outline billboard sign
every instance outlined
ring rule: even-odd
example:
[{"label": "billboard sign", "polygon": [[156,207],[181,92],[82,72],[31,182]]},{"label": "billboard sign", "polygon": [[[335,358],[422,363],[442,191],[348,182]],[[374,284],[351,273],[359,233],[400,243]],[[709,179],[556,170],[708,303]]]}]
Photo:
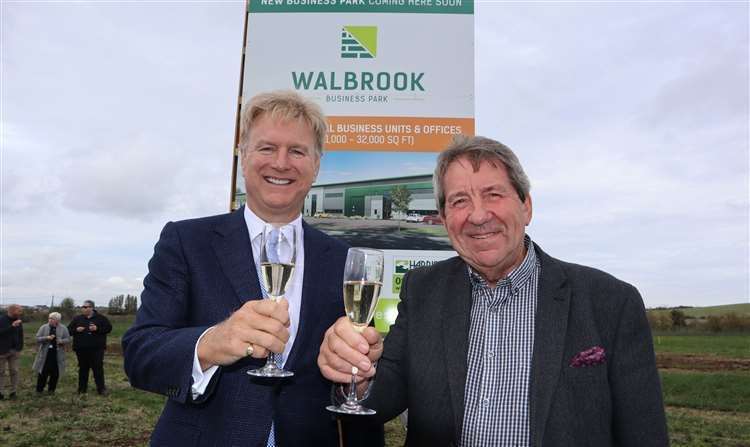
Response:
[{"label": "billboard sign", "polygon": [[[282,89],[294,90],[320,105],[328,119],[328,130],[319,175],[304,204],[303,217],[311,225],[354,246],[378,247],[386,252],[386,275],[375,319],[376,327],[384,333],[395,318],[401,282],[407,270],[430,264],[455,255],[436,209],[431,178],[437,155],[456,134],[474,135],[474,1],[461,0],[248,0],[236,138],[239,134],[239,118],[243,103],[258,93]],[[235,209],[245,202],[244,182],[238,164],[238,148],[235,140],[231,208]]]}]

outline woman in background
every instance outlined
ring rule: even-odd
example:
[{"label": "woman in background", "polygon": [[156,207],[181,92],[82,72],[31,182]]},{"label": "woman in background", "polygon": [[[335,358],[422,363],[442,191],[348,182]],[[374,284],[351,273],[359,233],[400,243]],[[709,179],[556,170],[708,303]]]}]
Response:
[{"label": "woman in background", "polygon": [[53,394],[56,388],[59,376],[64,373],[65,365],[65,360],[64,345],[72,341],[66,326],[60,324],[61,314],[57,312],[53,312],[49,314],[48,323],[41,326],[36,335],[38,350],[32,369],[38,373],[36,392],[41,395],[49,379],[48,393]]}]

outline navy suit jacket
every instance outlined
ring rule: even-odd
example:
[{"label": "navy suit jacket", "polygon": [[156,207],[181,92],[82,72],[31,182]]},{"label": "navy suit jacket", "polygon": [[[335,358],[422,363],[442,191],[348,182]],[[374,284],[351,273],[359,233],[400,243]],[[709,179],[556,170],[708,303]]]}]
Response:
[{"label": "navy suit jacket", "polygon": [[[650,331],[640,295],[634,287],[598,270],[557,260],[547,255],[535,244],[541,268],[539,277],[529,401],[531,445],[535,447],[567,446],[574,447],[591,446],[661,447],[668,445],[665,415]],[[386,420],[409,408],[407,444],[411,446],[446,446],[459,444],[463,424],[471,302],[471,287],[465,262],[457,257],[427,267],[409,271],[403,281],[398,317],[385,340],[384,354],[378,363],[376,377],[367,405],[379,412],[374,419]],[[575,354],[598,345],[606,351],[606,362],[594,366],[574,368],[569,365]]]},{"label": "navy suit jacket", "polygon": [[[342,295],[342,278],[347,249],[346,245],[303,223],[305,258],[302,300],[298,333],[284,368],[295,372],[294,377],[283,379],[252,378],[245,372],[263,365],[266,359],[244,358],[231,365],[219,368],[204,395],[193,401],[191,392],[194,351],[199,336],[208,328],[226,319],[245,302],[262,296],[258,278],[254,268],[251,244],[242,208],[233,213],[166,224],[151,258],[135,323],[123,337],[124,367],[133,387],[169,396],[152,436],[151,445],[186,446],[265,446],[273,419],[277,446],[338,446],[337,420],[324,408],[330,401],[331,383],[321,376],[317,363],[320,343],[327,328],[344,313]],[[383,445],[382,426],[351,427],[344,421],[344,439],[351,445]]]}]

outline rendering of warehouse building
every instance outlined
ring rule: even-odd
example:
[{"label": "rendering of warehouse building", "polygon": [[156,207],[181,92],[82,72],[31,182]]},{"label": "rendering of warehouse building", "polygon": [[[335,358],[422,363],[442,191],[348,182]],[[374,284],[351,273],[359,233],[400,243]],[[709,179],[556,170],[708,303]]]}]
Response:
[{"label": "rendering of warehouse building", "polygon": [[349,217],[356,216],[379,219],[401,219],[407,216],[392,209],[391,192],[395,186],[405,186],[410,193],[409,214],[413,213],[423,215],[433,214],[437,213],[433,192],[432,174],[423,175],[399,177],[314,185],[305,199],[303,215],[308,216],[314,216],[322,213]]}]

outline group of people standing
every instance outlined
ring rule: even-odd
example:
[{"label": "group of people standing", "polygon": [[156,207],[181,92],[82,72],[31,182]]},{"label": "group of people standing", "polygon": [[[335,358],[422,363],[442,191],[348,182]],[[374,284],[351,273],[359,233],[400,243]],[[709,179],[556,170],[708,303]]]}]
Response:
[{"label": "group of people standing", "polygon": [[[36,334],[36,355],[32,367],[37,376],[36,393],[42,394],[46,387],[48,395],[55,393],[60,376],[64,374],[66,363],[65,354],[66,346],[72,343],[79,364],[78,384],[77,393],[82,394],[87,393],[89,373],[92,370],[98,394],[107,395],[103,367],[103,357],[106,346],[106,338],[112,327],[108,319],[96,311],[94,301],[86,300],[81,308],[81,314],[74,317],[67,326],[61,324],[62,316],[59,312],[51,312],[48,317],[48,321],[39,328]],[[10,379],[8,398],[15,399],[17,395],[19,362],[24,344],[22,315],[24,309],[15,303],[7,307],[6,313],[0,316],[0,400],[4,400],[6,363]]]}]

